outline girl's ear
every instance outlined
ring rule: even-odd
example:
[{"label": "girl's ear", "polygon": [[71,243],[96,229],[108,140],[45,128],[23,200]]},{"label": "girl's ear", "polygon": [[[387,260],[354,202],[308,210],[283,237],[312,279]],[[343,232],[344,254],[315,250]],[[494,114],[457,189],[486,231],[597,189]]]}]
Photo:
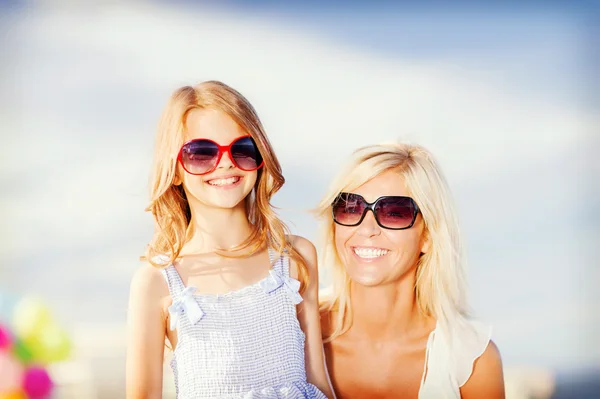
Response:
[{"label": "girl's ear", "polygon": [[183,182],[182,175],[186,172],[182,170],[182,168],[177,160],[175,160],[176,164],[175,165],[175,175],[173,179],[173,185],[178,186],[180,186]]},{"label": "girl's ear", "polygon": [[175,175],[173,179],[173,183],[172,184],[176,186],[180,186],[183,182],[182,175],[186,171],[183,171],[181,166],[177,158],[178,157],[172,156],[170,158],[171,163],[171,167],[174,168],[174,173]]},{"label": "girl's ear", "polygon": [[182,183],[182,179],[180,174],[177,170],[174,178],[173,185],[178,186],[180,186]]}]

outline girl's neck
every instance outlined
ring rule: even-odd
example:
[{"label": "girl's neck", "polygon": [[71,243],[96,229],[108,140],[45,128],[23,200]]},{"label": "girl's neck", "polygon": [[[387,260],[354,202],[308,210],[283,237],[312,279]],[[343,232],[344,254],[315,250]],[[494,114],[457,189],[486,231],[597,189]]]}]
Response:
[{"label": "girl's neck", "polygon": [[219,250],[228,250],[236,247],[244,242],[250,235],[252,231],[252,227],[247,217],[244,203],[237,207],[229,209],[222,209],[215,208],[192,211],[192,215],[187,234],[187,241],[182,250],[180,256],[195,254],[215,252]]}]

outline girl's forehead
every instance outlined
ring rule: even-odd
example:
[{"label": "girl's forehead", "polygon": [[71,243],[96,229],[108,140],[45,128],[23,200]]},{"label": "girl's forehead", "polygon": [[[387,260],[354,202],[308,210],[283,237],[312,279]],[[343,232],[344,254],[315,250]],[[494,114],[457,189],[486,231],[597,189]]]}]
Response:
[{"label": "girl's forehead", "polygon": [[202,138],[209,139],[216,142],[221,145],[227,145],[236,138],[247,134],[242,127],[237,124],[230,116],[220,110],[208,108],[202,109],[194,109],[188,114],[185,125],[185,141]]}]

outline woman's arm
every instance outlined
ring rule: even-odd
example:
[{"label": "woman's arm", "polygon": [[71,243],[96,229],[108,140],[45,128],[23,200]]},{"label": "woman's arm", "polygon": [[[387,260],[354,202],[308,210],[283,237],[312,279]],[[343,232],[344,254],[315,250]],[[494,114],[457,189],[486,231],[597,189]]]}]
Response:
[{"label": "woman's arm", "polygon": [[305,358],[307,377],[308,382],[314,385],[320,390],[329,398],[333,398],[333,394],[327,377],[324,360],[323,345],[320,324],[320,316],[318,306],[318,280],[317,257],[316,250],[313,244],[305,238],[297,236],[290,236],[290,240],[293,246],[304,259],[308,268],[309,278],[309,282],[303,294],[303,300],[298,306],[298,318],[302,329],[306,335],[305,354]]},{"label": "woman's arm", "polygon": [[460,390],[462,399],[476,399],[480,398],[493,399],[505,399],[505,392],[502,363],[499,351],[493,341],[490,341],[485,351],[474,363],[472,373],[470,377]]},{"label": "woman's arm", "polygon": [[128,311],[128,331],[126,373],[126,399],[162,399],[163,363],[166,323],[163,301],[168,295],[168,289],[165,281],[159,270],[148,264],[136,271],[131,281]]}]

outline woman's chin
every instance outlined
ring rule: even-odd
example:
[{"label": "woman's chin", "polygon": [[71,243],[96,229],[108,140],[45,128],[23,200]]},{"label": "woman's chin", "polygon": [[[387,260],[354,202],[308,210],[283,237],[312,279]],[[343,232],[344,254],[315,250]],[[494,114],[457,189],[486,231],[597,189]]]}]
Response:
[{"label": "woman's chin", "polygon": [[380,285],[384,279],[381,273],[381,270],[364,270],[364,267],[357,268],[362,270],[356,270],[348,271],[349,276],[353,282],[359,285],[367,287],[372,287]]}]

